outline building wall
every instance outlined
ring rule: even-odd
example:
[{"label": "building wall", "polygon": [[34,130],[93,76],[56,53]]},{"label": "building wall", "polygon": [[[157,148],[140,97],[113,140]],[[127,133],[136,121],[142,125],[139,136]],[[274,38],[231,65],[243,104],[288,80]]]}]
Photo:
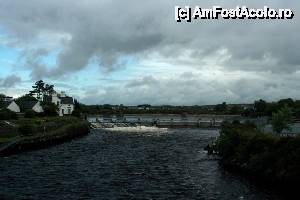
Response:
[{"label": "building wall", "polygon": [[58,94],[52,96],[52,103],[53,103],[59,106],[61,102],[60,98],[56,95]]},{"label": "building wall", "polygon": [[31,109],[38,113],[44,112],[44,111],[41,105],[40,106],[40,102],[36,102],[38,103]]},{"label": "building wall", "polygon": [[18,112],[20,112],[20,108],[13,100],[11,103],[7,108],[8,109],[14,112],[20,113]]},{"label": "building wall", "polygon": [[74,105],[72,104],[62,104],[60,105],[59,116],[69,115],[73,113],[72,112],[74,111]]},{"label": "building wall", "polygon": [[13,97],[3,97],[5,98],[2,100],[6,101],[10,101],[8,102],[13,101]]}]

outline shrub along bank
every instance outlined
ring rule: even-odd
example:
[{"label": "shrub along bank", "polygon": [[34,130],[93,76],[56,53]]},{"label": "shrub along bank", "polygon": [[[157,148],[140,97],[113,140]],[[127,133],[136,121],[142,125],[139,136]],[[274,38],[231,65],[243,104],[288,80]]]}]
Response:
[{"label": "shrub along bank", "polygon": [[295,188],[300,185],[300,136],[292,137],[283,137],[275,135],[265,134],[258,132],[254,127],[238,124],[224,124],[222,127],[219,138],[218,138],[215,146],[216,150],[222,158],[221,161],[222,166],[232,170],[241,172],[258,181],[263,184],[283,190],[283,191],[296,192]]},{"label": "shrub along bank", "polygon": [[33,121],[26,120],[26,122],[20,122],[19,129],[19,136],[8,142],[7,145],[3,145],[0,151],[0,156],[4,156],[30,150],[42,148],[52,145],[58,144],[72,139],[86,135],[89,133],[89,125],[87,122],[81,121],[75,118],[62,118],[56,123],[57,118],[53,118],[52,120],[48,121],[48,123],[52,123],[54,125],[48,127],[47,132],[44,131],[42,127],[46,127],[40,125],[38,121]]}]

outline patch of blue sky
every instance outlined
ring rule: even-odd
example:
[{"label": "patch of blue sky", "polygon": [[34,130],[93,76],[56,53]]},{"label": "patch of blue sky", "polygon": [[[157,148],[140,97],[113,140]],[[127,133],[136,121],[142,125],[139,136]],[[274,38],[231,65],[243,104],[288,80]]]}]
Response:
[{"label": "patch of blue sky", "polygon": [[128,56],[120,59],[121,65],[112,68],[112,70],[108,70],[104,67],[99,65],[92,62],[89,66],[83,70],[80,74],[85,80],[89,80],[89,84],[96,85],[100,85],[103,87],[113,86],[120,85],[120,86],[125,84],[129,81],[147,76],[160,77],[168,75],[175,74],[182,71],[182,69],[174,67],[172,68],[169,63],[160,62],[152,61],[142,61],[132,56]]},{"label": "patch of blue sky", "polygon": [[87,88],[88,88],[93,85],[98,85],[98,81],[97,79],[100,73],[99,68],[100,67],[94,64],[90,64],[81,70],[71,74],[67,76],[68,78],[69,79],[65,79],[64,82],[65,83],[73,87],[72,89],[73,93],[76,89],[76,93],[82,94],[81,93]]},{"label": "patch of blue sky", "polygon": [[15,65],[17,60],[18,60],[19,52],[17,49],[3,45],[0,45],[0,73],[1,75],[5,75],[9,74],[12,70],[12,69]]},{"label": "patch of blue sky", "polygon": [[11,39],[12,38],[5,28],[3,28],[0,24],[0,38],[1,40],[6,39]]},{"label": "patch of blue sky", "polygon": [[51,52],[46,56],[41,57],[40,59],[41,63],[45,65],[46,66],[48,67],[46,68],[53,68],[57,67],[57,59],[59,52],[60,51],[54,51],[52,52]]},{"label": "patch of blue sky", "polygon": [[127,70],[130,74],[130,76],[127,76],[131,79],[135,79],[147,76],[160,77],[173,74],[179,71],[182,71],[182,69],[178,69],[174,67],[170,66],[170,64],[166,63],[161,63],[153,61],[149,62],[150,61],[143,61],[139,62],[136,62],[129,65]]}]

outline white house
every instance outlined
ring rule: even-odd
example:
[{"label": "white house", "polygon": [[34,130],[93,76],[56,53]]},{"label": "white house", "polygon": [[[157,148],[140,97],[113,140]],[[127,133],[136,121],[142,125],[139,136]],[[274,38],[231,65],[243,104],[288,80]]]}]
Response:
[{"label": "white house", "polygon": [[39,101],[24,101],[20,102],[20,107],[22,111],[23,112],[27,110],[32,110],[38,113],[40,113],[44,112],[44,111]]},{"label": "white house", "polygon": [[5,100],[1,103],[0,107],[0,111],[2,109],[7,109],[17,113],[21,112],[20,111],[20,107],[14,102],[16,101],[11,100],[13,101],[5,101]]},{"label": "white house", "polygon": [[70,115],[72,114],[75,108],[74,104],[74,100],[73,98],[66,95],[65,92],[58,93],[54,92],[51,96],[46,96],[44,97],[44,101],[52,102],[53,103],[57,105],[59,109],[58,112],[59,116]]},{"label": "white house", "polygon": [[72,97],[61,97],[61,102],[59,108],[59,115],[62,116],[67,115],[71,115],[74,110],[74,102]]},{"label": "white house", "polygon": [[5,96],[7,97],[4,97],[3,101],[8,101],[9,102],[13,101],[13,97]]}]

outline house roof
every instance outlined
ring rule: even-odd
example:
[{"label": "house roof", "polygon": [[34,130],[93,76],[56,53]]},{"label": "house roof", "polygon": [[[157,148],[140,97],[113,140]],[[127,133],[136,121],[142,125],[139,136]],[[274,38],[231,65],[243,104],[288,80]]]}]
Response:
[{"label": "house roof", "polygon": [[4,101],[0,103],[0,108],[6,108],[13,102],[11,101]]},{"label": "house roof", "polygon": [[39,102],[37,101],[21,101],[19,104],[19,105],[22,110],[26,110],[31,109]]},{"label": "house roof", "polygon": [[73,99],[72,97],[63,97],[59,98],[61,99],[61,104],[74,104]]}]

